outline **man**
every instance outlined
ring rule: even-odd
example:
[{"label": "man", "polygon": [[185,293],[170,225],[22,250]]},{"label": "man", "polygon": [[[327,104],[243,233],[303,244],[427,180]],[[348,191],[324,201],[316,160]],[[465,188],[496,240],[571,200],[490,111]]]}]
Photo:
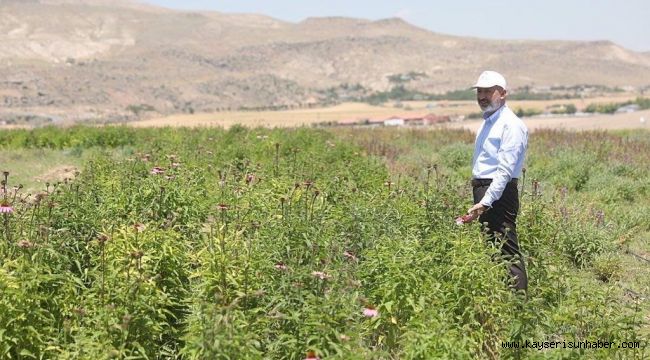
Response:
[{"label": "man", "polygon": [[499,73],[492,71],[484,71],[474,86],[477,92],[477,101],[483,113],[484,120],[477,134],[472,164],[472,181],[474,204],[468,211],[472,219],[478,217],[481,224],[487,224],[484,229],[487,233],[488,239],[501,245],[501,252],[506,260],[511,261],[510,272],[514,280],[514,288],[526,292],[528,283],[524,260],[519,250],[516,228],[516,219],[519,208],[517,181],[521,174],[527,146],[528,131],[523,121],[516,116],[506,104],[507,86],[505,78]]}]

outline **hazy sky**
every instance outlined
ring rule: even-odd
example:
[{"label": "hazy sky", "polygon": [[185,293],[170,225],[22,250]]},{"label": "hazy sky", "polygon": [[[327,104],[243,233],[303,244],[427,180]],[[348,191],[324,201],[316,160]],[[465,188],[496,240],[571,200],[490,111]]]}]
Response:
[{"label": "hazy sky", "polygon": [[514,0],[444,0],[407,0],[397,1],[375,0],[140,0],[145,2],[171,8],[193,10],[213,10],[221,12],[257,13],[292,22],[298,22],[308,17],[339,16],[362,18],[373,20],[398,16],[415,25],[437,32],[456,35],[501,39],[584,40],[610,40],[630,49],[640,51],[650,51],[650,0],[548,0],[536,1]]}]

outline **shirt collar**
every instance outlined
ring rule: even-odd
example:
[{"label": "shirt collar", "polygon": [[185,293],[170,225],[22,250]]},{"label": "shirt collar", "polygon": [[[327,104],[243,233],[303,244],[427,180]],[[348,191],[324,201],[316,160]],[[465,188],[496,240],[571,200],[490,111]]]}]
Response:
[{"label": "shirt collar", "polygon": [[485,117],[484,115],[484,120],[487,122],[494,122],[500,115],[504,108],[506,108],[506,104],[504,104],[492,114],[488,117]]}]

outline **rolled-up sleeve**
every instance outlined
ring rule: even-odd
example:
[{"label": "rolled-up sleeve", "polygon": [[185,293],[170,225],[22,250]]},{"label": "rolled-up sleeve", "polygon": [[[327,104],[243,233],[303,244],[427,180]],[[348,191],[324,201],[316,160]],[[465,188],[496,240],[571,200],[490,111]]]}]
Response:
[{"label": "rolled-up sleeve", "polygon": [[527,146],[528,132],[525,126],[516,123],[510,124],[504,127],[500,147],[497,153],[498,164],[497,169],[492,181],[480,203],[487,207],[491,207],[493,203],[501,197],[508,182],[513,178],[513,174],[521,167]]}]

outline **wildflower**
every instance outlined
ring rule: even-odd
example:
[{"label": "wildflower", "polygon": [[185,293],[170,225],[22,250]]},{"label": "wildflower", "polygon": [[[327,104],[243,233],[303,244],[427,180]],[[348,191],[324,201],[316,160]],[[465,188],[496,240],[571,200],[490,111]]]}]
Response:
[{"label": "wildflower", "polygon": [[14,210],[9,204],[2,202],[4,203],[0,204],[0,213],[10,214],[14,212]]},{"label": "wildflower", "polygon": [[172,162],[171,165],[172,168],[177,168],[181,166],[181,164],[177,162]]},{"label": "wildflower", "polygon": [[321,359],[317,357],[315,352],[313,351],[308,351],[307,353],[307,357],[303,360],[319,360]]},{"label": "wildflower", "polygon": [[310,189],[312,185],[313,187],[314,182],[310,180],[305,180],[307,181],[303,181],[305,182],[303,183],[306,188],[309,189]]},{"label": "wildflower", "polygon": [[332,277],[324,272],[318,271],[313,271],[312,273],[312,277],[313,276],[320,279],[321,280],[325,280],[330,278]]},{"label": "wildflower", "polygon": [[132,319],[132,316],[128,314],[125,314],[122,318],[121,328],[124,330],[126,330],[129,326],[130,323]]},{"label": "wildflower", "polygon": [[344,334],[341,334],[340,336],[340,340],[346,342],[350,340],[350,337]]},{"label": "wildflower", "polygon": [[97,240],[100,245],[101,245],[105,244],[109,239],[109,236],[105,234],[101,233],[97,236]]},{"label": "wildflower", "polygon": [[469,214],[466,215],[464,215],[457,218],[456,219],[455,221],[457,225],[462,225],[466,223],[468,223],[474,220],[476,216]]},{"label": "wildflower", "polygon": [[343,254],[344,256],[350,260],[355,261],[357,261],[357,257],[352,253],[348,251],[345,251]]},{"label": "wildflower", "polygon": [[143,230],[147,227],[143,224],[141,223],[137,223],[133,225],[135,230],[139,233],[145,231]]},{"label": "wildflower", "polygon": [[228,210],[229,206],[225,204],[218,204],[217,206],[217,210],[218,209],[222,211],[224,211]]},{"label": "wildflower", "polygon": [[285,271],[289,269],[288,268],[283,262],[277,262],[274,267],[279,270]]},{"label": "wildflower", "polygon": [[255,179],[255,175],[251,173],[246,175],[246,179],[245,180],[247,184],[248,184],[252,183]]},{"label": "wildflower", "polygon": [[367,305],[363,310],[363,314],[366,318],[367,317],[373,318],[378,316],[378,312],[376,308],[375,310],[375,307],[371,305]]},{"label": "wildflower", "polygon": [[162,168],[157,166],[153,168],[152,169],[150,172],[151,174],[156,175],[164,173],[166,171]]},{"label": "wildflower", "polygon": [[137,259],[141,259],[144,254],[142,250],[135,250],[137,251],[132,251],[130,254],[131,257]]},{"label": "wildflower", "polygon": [[28,249],[34,247],[34,245],[31,241],[27,240],[20,240],[17,245],[21,248],[24,249]]}]

